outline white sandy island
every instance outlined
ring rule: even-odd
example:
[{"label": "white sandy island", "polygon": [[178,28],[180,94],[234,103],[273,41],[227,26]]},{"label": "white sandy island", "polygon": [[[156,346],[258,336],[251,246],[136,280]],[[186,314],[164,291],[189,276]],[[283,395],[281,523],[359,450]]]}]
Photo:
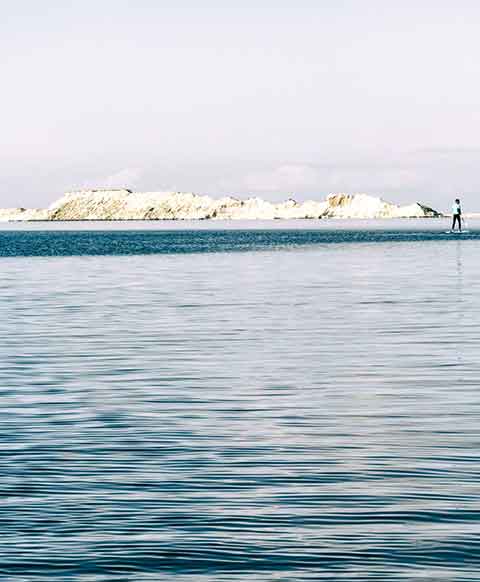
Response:
[{"label": "white sandy island", "polygon": [[110,190],[101,189],[69,192],[46,209],[30,209],[20,208],[0,209],[0,221],[36,221],[40,220],[59,221],[90,220],[177,220],[212,219],[232,220],[259,219],[306,219],[335,218],[354,219],[439,217],[440,213],[418,202],[408,205],[400,206],[366,194],[332,194],[322,201],[311,200],[300,203],[292,199],[279,203],[269,202],[257,197],[244,199],[233,197],[213,198],[209,196],[191,193],[173,192],[136,192],[126,189]]}]

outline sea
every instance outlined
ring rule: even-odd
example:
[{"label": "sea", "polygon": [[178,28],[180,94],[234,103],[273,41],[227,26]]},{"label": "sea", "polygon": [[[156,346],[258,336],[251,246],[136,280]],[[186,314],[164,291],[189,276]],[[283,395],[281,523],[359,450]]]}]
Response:
[{"label": "sea", "polygon": [[394,221],[238,221],[79,223],[3,223],[0,230],[0,579],[9,582],[154,582],[364,580],[479,581],[480,573],[480,221],[471,221],[467,234],[448,235],[449,223],[442,219]]}]

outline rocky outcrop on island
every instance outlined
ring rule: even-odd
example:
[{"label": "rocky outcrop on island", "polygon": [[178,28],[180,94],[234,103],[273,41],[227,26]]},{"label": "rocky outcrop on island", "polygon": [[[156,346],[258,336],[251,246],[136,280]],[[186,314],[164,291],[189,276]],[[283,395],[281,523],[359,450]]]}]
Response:
[{"label": "rocky outcrop on island", "polygon": [[417,202],[409,205],[400,206],[384,201],[383,199],[363,194],[350,195],[348,194],[333,194],[327,197],[328,208],[324,216],[327,218],[408,218],[431,217],[438,217],[442,215],[435,210]]},{"label": "rocky outcrop on island", "polygon": [[399,206],[365,194],[332,194],[322,201],[312,200],[300,203],[292,199],[279,203],[274,203],[258,198],[239,199],[234,197],[227,197],[216,199],[209,196],[177,192],[135,192],[125,189],[119,190],[86,190],[67,193],[47,209],[8,209],[0,210],[0,220],[24,221],[39,220],[71,221],[76,220],[178,220],[213,219],[293,219],[344,218],[368,219],[373,218],[409,218],[438,217],[440,213],[419,203],[403,206]]}]

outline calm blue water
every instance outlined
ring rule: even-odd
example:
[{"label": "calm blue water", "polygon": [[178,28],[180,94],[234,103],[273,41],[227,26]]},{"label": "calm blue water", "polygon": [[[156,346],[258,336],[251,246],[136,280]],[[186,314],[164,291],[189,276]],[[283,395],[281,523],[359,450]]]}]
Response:
[{"label": "calm blue water", "polygon": [[413,580],[478,581],[480,566],[480,317],[480,232],[451,237],[435,226],[389,230],[382,225],[354,230],[340,225],[316,230],[163,230],[30,230],[24,227],[0,231],[0,325],[3,332],[0,347],[0,579],[11,581],[179,581]]}]

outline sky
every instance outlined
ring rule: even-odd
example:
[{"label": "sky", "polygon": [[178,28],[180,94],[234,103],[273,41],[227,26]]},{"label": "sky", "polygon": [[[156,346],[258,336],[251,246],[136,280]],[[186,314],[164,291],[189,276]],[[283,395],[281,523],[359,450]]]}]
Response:
[{"label": "sky", "polygon": [[465,209],[480,210],[480,2],[471,0],[220,0],[2,0],[0,24],[1,105],[0,110],[0,207],[43,207],[69,190],[93,187],[125,187],[142,191],[175,190],[214,195],[260,196],[274,201],[293,196],[299,200],[320,199],[331,192],[370,193],[401,204],[419,200],[441,210],[449,208],[453,197],[461,195]]}]

